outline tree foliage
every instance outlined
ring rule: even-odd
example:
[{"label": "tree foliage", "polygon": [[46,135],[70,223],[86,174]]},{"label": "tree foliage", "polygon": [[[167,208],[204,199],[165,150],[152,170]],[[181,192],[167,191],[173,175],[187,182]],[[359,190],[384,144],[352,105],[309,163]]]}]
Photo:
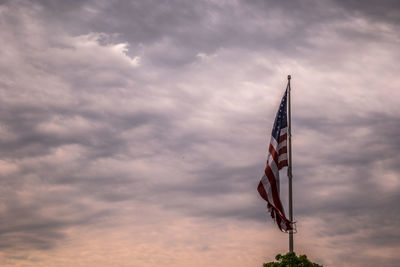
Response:
[{"label": "tree foliage", "polygon": [[302,255],[298,256],[293,252],[290,252],[285,255],[278,254],[275,258],[278,261],[276,262],[263,263],[263,267],[321,267],[323,266],[312,262],[308,260],[306,255]]}]

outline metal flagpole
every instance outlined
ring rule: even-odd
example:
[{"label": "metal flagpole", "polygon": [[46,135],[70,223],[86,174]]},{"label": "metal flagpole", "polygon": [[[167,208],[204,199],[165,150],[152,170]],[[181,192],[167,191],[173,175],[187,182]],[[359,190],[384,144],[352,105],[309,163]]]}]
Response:
[{"label": "metal flagpole", "polygon": [[[291,75],[288,75],[288,83],[287,87],[288,91],[287,93],[288,117],[288,170],[288,177],[289,193],[288,191],[289,197],[289,219],[292,223],[293,219],[293,215],[292,190],[292,159],[291,138],[291,96],[290,98],[291,89],[290,85]],[[293,252],[293,230],[289,230],[289,252]]]}]

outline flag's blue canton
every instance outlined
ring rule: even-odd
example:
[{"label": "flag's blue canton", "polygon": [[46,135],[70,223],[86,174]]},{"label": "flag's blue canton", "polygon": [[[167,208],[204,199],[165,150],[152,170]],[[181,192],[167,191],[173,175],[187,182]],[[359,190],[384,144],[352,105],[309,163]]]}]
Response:
[{"label": "flag's blue canton", "polygon": [[279,109],[276,116],[273,127],[272,134],[272,135],[277,142],[279,142],[279,138],[282,127],[283,128],[287,127],[287,100],[286,102],[287,96],[287,91],[285,91],[284,95],[280,104]]}]

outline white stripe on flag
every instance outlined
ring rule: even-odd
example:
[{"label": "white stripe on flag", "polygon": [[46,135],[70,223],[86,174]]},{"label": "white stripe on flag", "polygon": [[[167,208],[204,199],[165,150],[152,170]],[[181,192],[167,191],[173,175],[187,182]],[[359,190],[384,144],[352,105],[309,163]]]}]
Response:
[{"label": "white stripe on flag", "polygon": [[288,159],[287,153],[283,153],[285,154],[280,154],[278,159],[278,163],[282,162],[283,161]]}]

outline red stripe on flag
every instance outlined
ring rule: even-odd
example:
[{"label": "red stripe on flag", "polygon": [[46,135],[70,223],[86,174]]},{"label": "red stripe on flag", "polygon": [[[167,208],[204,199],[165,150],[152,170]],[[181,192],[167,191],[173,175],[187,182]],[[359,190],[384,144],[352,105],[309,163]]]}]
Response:
[{"label": "red stripe on flag", "polygon": [[288,166],[288,161],[286,160],[282,160],[284,161],[279,162],[278,167],[279,170],[286,166]]},{"label": "red stripe on flag", "polygon": [[276,208],[283,213],[283,208],[280,200],[276,182],[275,176],[271,169],[269,165],[268,164],[265,170],[265,173],[271,186],[272,196],[274,203],[273,203]]},{"label": "red stripe on flag", "polygon": [[279,155],[274,148],[272,144],[270,144],[269,148],[269,152],[273,159],[277,164],[279,156]]},{"label": "red stripe on flag", "polygon": [[281,142],[286,140],[287,138],[287,134],[286,133],[282,135],[279,137],[279,143],[281,143]]},{"label": "red stripe on flag", "polygon": [[279,148],[279,153],[278,151],[279,155],[287,153],[287,146],[282,147],[280,150]]},{"label": "red stripe on flag", "polygon": [[258,186],[257,189],[261,197],[269,203],[267,194],[263,185],[261,181],[260,181]]}]

